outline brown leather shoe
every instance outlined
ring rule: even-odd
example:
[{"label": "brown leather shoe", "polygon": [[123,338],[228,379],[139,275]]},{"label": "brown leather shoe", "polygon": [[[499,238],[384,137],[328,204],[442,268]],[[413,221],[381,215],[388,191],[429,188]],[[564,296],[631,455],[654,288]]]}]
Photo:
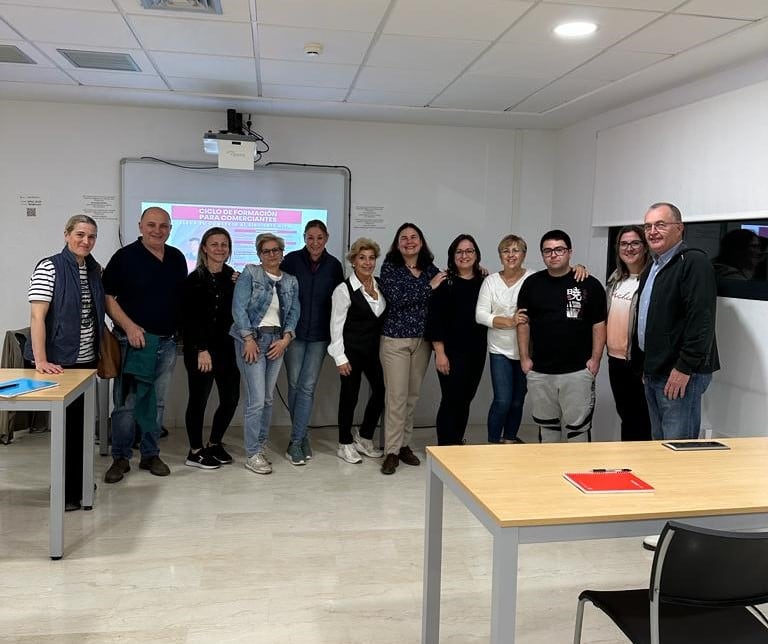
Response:
[{"label": "brown leather shoe", "polygon": [[159,476],[168,476],[170,473],[170,468],[156,455],[148,457],[142,458],[139,464],[140,469],[149,470],[152,475]]},{"label": "brown leather shoe", "polygon": [[124,474],[131,470],[129,460],[122,458],[114,458],[112,464],[106,472],[104,476],[105,483],[114,483],[118,482],[124,478]]},{"label": "brown leather shoe", "polygon": [[398,456],[395,454],[387,454],[382,464],[381,469],[382,474],[389,475],[394,474],[399,462]]},{"label": "brown leather shoe", "polygon": [[415,466],[420,465],[420,460],[413,452],[409,446],[405,446],[400,449],[398,456],[400,461],[408,465]]}]

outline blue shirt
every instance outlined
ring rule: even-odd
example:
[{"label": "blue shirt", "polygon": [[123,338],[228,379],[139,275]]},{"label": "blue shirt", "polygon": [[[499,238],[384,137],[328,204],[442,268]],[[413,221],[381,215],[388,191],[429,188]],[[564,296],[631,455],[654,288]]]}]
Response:
[{"label": "blue shirt", "polygon": [[387,311],[382,332],[383,336],[395,338],[420,338],[424,336],[429,303],[432,293],[430,281],[439,271],[432,263],[416,278],[405,265],[397,265],[385,260],[381,269],[380,286],[387,302]]},{"label": "blue shirt", "polygon": [[645,352],[645,332],[649,307],[652,294],[653,286],[656,276],[660,271],[672,258],[676,253],[682,243],[682,239],[666,252],[660,255],[654,257],[647,279],[639,299],[638,308],[638,345],[641,350]]}]

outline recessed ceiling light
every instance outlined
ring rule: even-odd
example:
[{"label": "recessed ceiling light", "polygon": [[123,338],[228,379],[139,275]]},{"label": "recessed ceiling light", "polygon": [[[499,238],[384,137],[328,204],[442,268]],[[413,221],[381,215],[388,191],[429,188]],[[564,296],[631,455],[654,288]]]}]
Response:
[{"label": "recessed ceiling light", "polygon": [[577,38],[589,36],[597,30],[597,26],[594,22],[578,21],[559,24],[553,30],[556,35],[563,38]]}]

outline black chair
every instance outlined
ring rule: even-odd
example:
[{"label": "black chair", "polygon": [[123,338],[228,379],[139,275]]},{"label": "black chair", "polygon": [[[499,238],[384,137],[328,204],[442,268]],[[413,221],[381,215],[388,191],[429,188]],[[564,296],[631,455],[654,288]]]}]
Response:
[{"label": "black chair", "polygon": [[707,529],[669,521],[662,531],[651,569],[650,588],[618,591],[601,591],[585,590],[579,595],[574,644],[580,644],[585,602],[591,602],[612,620],[633,644],[768,644],[768,620],[754,605],[768,602],[768,532],[738,532]]}]

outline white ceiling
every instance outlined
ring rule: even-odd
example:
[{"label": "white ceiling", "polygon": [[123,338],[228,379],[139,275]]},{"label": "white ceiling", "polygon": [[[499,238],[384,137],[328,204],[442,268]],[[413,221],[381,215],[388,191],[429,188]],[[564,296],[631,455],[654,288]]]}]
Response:
[{"label": "white ceiling", "polygon": [[[37,64],[0,63],[0,96],[5,98],[214,109],[233,107],[243,112],[424,123],[510,127],[560,127],[727,68],[768,55],[768,0],[221,0],[223,16],[200,15],[187,11],[144,10],[138,0],[0,0],[0,45],[16,45]],[[57,48],[129,53],[140,67],[139,73],[77,69],[58,53]],[[594,37],[578,41],[559,41],[550,30],[561,21],[594,20],[599,26]],[[307,42],[323,43],[323,55],[310,59],[303,52]]]}]

